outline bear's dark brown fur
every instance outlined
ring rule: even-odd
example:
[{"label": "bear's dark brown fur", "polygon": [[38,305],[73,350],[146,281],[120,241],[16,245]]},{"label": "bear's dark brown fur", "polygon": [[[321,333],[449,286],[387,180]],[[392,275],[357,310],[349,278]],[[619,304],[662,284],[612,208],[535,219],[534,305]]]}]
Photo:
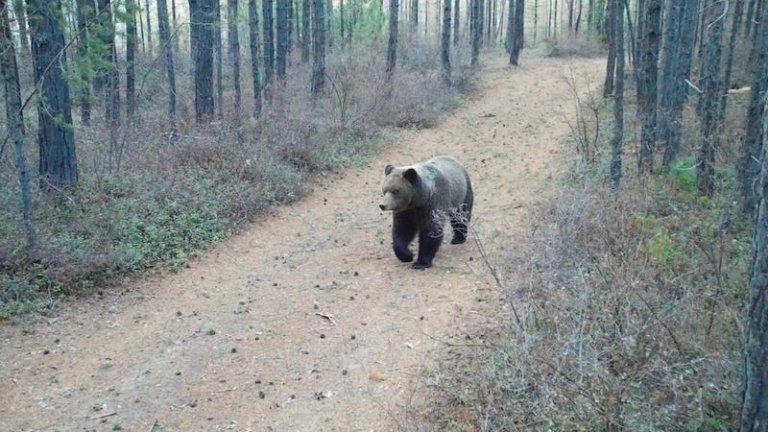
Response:
[{"label": "bear's dark brown fur", "polygon": [[379,207],[383,210],[393,212],[393,225],[392,232],[394,253],[402,262],[412,262],[413,254],[408,247],[418,233],[419,243],[418,257],[413,267],[418,269],[429,268],[443,240],[443,229],[446,221],[450,221],[453,231],[452,245],[465,242],[473,204],[473,193],[469,176],[461,164],[451,156],[438,156],[425,162],[402,167],[387,165],[382,186],[383,197]]}]

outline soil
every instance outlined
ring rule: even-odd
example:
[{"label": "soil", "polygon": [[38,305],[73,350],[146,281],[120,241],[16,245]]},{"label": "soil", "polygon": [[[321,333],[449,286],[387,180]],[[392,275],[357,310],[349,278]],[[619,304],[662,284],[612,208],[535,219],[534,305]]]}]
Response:
[{"label": "soil", "polygon": [[[0,325],[0,429],[14,431],[372,431],[421,430],[426,409],[421,390],[430,384],[430,371],[448,343],[468,340],[482,345],[482,336],[470,330],[493,324],[503,311],[503,296],[479,251],[480,240],[492,265],[496,265],[529,227],[530,210],[556,188],[572,152],[565,144],[576,109],[567,78],[574,74],[582,90],[594,89],[603,72],[604,60],[524,57],[519,68],[508,67],[501,56],[488,57],[480,77],[481,92],[433,129],[398,131],[392,144],[380,151],[366,167],[327,176],[309,196],[272,214],[194,260],[179,273],[149,277],[64,306],[54,318],[26,326]],[[420,271],[397,261],[391,249],[391,215],[378,211],[379,187],[385,164],[404,165],[438,154],[452,154],[466,165],[476,193],[471,235],[464,245],[443,244],[431,269]]]}]

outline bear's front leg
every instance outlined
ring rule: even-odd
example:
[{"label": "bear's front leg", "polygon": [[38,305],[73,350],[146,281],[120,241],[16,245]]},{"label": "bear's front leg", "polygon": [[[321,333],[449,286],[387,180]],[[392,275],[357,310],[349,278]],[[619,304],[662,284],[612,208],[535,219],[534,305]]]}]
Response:
[{"label": "bear's front leg", "polygon": [[413,259],[413,253],[410,251],[409,246],[416,234],[418,227],[417,221],[411,211],[407,211],[393,214],[393,226],[392,230],[393,242],[393,249],[396,256],[401,262],[411,262]]},{"label": "bear's front leg", "polygon": [[442,242],[443,238],[442,228],[431,226],[430,229],[425,229],[419,232],[419,244],[418,259],[413,265],[413,269],[425,269],[432,266],[432,262]]}]

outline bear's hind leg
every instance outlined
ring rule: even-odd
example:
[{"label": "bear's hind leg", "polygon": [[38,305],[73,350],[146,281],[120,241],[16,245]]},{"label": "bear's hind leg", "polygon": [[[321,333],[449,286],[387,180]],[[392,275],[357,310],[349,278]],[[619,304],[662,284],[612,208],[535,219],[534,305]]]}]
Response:
[{"label": "bear's hind leg", "polygon": [[442,228],[435,225],[431,225],[426,229],[419,231],[419,248],[417,261],[413,264],[413,268],[418,269],[423,269],[431,267],[434,258],[442,242],[443,238]]},{"label": "bear's hind leg", "polygon": [[453,231],[453,236],[451,244],[461,244],[465,242],[467,236],[470,213],[466,211],[464,206],[452,213],[450,221]]},{"label": "bear's hind leg", "polygon": [[393,240],[393,249],[396,256],[401,262],[411,262],[413,259],[413,254],[408,247],[415,237],[418,229],[418,223],[410,212],[402,212],[394,215],[392,232]]}]

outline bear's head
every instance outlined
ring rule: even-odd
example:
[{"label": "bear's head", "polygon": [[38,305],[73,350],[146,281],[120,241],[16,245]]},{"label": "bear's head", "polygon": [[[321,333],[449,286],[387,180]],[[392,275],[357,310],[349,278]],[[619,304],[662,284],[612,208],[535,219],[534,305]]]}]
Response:
[{"label": "bear's head", "polygon": [[417,201],[419,177],[418,171],[411,167],[404,167],[400,168],[388,164],[385,168],[385,177],[382,184],[382,189],[383,197],[379,205],[380,209],[386,211],[401,212],[414,207]]}]

